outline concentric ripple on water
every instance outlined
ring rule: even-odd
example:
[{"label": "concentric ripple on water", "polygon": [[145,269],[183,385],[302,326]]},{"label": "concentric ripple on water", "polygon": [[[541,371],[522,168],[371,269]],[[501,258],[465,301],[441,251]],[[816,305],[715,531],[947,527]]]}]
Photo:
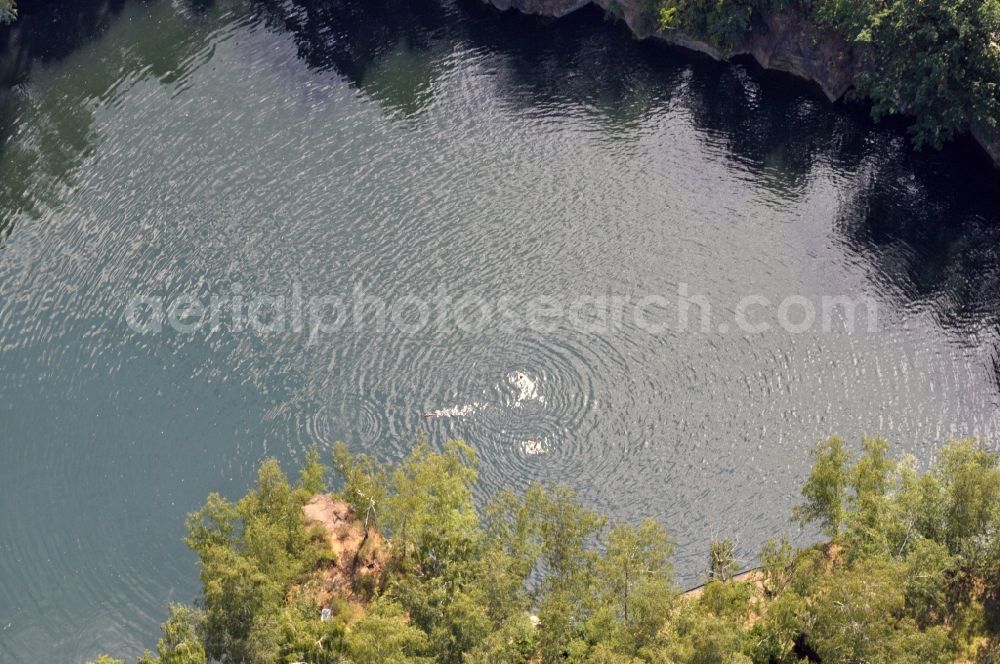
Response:
[{"label": "concentric ripple on water", "polygon": [[[182,543],[184,516],[215,490],[233,498],[245,493],[262,458],[274,455],[290,468],[314,445],[326,453],[337,440],[387,460],[400,460],[423,435],[433,447],[460,437],[476,446],[481,466],[477,498],[535,481],[568,483],[591,505],[621,519],[658,518],[677,539],[680,582],[699,580],[710,536],[736,538],[745,558],[783,529],[808,464],[808,447],[822,436],[885,435],[924,462],[951,435],[975,434],[997,443],[1000,192],[995,175],[965,149],[915,156],[897,130],[872,126],[862,112],[828,105],[804,87],[633,41],[590,13],[545,25],[442,0],[393,9],[378,2],[233,2],[137,2],[69,25],[107,25],[63,58],[38,61],[21,85],[3,92],[0,225],[0,662],[81,661],[104,649],[129,658],[153,644],[168,601],[192,602],[198,590],[195,562]],[[496,316],[480,327],[456,323],[457,304],[443,306],[446,320],[406,329],[372,314],[328,332],[309,325],[261,334],[226,319],[192,332],[135,333],[126,324],[126,306],[134,297],[292,297],[374,298],[390,306],[471,298],[495,309],[512,305],[514,326]],[[790,295],[866,298],[878,308],[877,326],[824,327],[746,335],[735,326],[737,302],[750,294],[777,304]],[[526,325],[530,303],[630,298],[633,304],[651,295],[666,299],[644,313],[666,316],[668,328],[652,331],[627,308],[614,324],[589,326],[567,314],[546,325]],[[702,331],[698,306],[679,330],[677,300],[682,291],[711,303],[710,324]]]}]

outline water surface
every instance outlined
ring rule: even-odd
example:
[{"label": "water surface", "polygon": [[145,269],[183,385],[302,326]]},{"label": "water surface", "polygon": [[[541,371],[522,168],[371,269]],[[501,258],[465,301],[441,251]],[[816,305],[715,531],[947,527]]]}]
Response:
[{"label": "water surface", "polygon": [[[999,186],[985,160],[964,144],[926,155],[910,152],[901,129],[870,124],[862,110],[828,105],[807,86],[739,64],[720,65],[633,39],[592,12],[549,25],[488,12],[472,2],[287,2],[81,3],[58,29],[31,22],[7,45],[9,70],[18,81],[0,100],[0,661],[81,661],[101,649],[128,656],[153,645],[168,601],[191,601],[197,592],[195,562],[182,546],[183,517],[215,489],[233,497],[244,493],[261,458],[274,454],[291,468],[309,446],[341,440],[390,460],[404,456],[422,431],[435,445],[450,437],[466,437],[481,453],[481,494],[538,480],[569,482],[592,505],[620,518],[658,517],[675,534],[680,581],[697,582],[711,536],[733,536],[748,563],[762,541],[786,528],[813,442],[827,435],[883,435],[924,462],[952,434],[998,439]],[[723,322],[742,296],[845,295],[878,303],[878,328],[747,335],[735,330],[645,332],[632,322],[612,331],[585,331],[565,321],[549,330],[353,329],[311,340],[304,334],[136,334],[122,320],[127,302],[137,294],[290,293],[350,296],[356,287],[388,301],[439,293],[521,303],[544,296],[567,302],[580,295],[675,295],[682,284],[711,302]]]}]

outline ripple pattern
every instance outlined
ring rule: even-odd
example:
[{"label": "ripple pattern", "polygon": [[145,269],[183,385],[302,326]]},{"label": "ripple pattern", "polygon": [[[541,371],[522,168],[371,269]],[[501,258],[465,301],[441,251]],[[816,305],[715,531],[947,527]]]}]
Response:
[{"label": "ripple pattern", "polygon": [[[584,13],[545,28],[442,1],[393,17],[370,4],[334,13],[326,3],[292,0],[280,3],[216,3],[196,13],[184,3],[127,3],[103,32],[61,60],[37,68],[11,96],[0,179],[0,662],[83,661],[102,649],[132,656],[153,645],[168,601],[191,602],[198,593],[194,561],[181,542],[184,518],[213,490],[235,498],[247,489],[262,458],[273,455],[291,468],[312,445],[327,453],[336,440],[390,461],[403,458],[421,434],[434,446],[454,437],[473,442],[480,456],[480,501],[504,486],[523,488],[533,481],[568,483],[591,505],[621,519],[658,518],[677,538],[680,579],[697,579],[711,535],[735,536],[749,555],[783,528],[808,464],[807,448],[824,435],[884,435],[925,462],[951,436],[973,433],[997,445],[1000,420],[999,300],[1000,194],[993,174],[973,173],[964,154],[913,155],[899,132],[814,100],[806,89],[763,83],[742,66],[716,67],[637,44]],[[751,294],[777,304],[790,295],[866,297],[879,309],[876,329],[742,334],[734,325],[738,301]],[[136,332],[127,325],[128,304],[136,297],[162,298],[164,312],[183,295],[228,302],[195,331]],[[286,313],[275,330],[260,330],[232,315],[232,305],[262,297]],[[609,326],[574,322],[574,302],[631,299]],[[292,314],[295,297],[341,301],[345,325],[320,327],[307,306]],[[701,331],[699,303],[686,329],[678,321],[681,289],[711,306],[710,325]],[[565,308],[553,325],[532,325],[530,306],[544,299]],[[481,326],[460,324],[461,302],[484,302],[491,314]],[[643,312],[669,324],[655,333],[639,322],[636,303],[652,295],[666,301]],[[428,324],[410,326],[415,299],[430,305]]]}]

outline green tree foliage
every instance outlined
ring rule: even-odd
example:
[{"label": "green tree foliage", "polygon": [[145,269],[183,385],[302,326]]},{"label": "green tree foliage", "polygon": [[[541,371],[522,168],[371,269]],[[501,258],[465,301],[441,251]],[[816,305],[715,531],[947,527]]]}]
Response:
[{"label": "green tree foliage", "polygon": [[735,543],[731,540],[719,540],[710,543],[709,562],[709,578],[713,580],[725,581],[729,580],[740,570],[735,555]]},{"label": "green tree foliage", "polygon": [[[857,3],[854,12],[865,18],[862,29],[857,33],[847,32],[847,36],[866,45],[867,59],[871,66],[864,70],[859,80],[861,92],[873,98],[875,117],[902,112],[914,116],[915,121],[911,129],[918,144],[927,143],[936,147],[972,122],[995,129],[1000,115],[1000,48],[996,45],[1000,30],[1000,2],[996,0],[893,0],[889,2],[869,0]],[[849,28],[841,23],[834,23],[834,27]]]},{"label": "green tree foliage", "polygon": [[[188,517],[186,543],[198,555],[202,587],[204,650],[210,658],[239,662],[268,662],[280,649],[277,640],[282,611],[285,607],[285,591],[290,584],[303,578],[322,554],[320,546],[312,540],[306,530],[301,508],[311,494],[304,486],[293,487],[275,460],[268,460],[261,464],[254,489],[234,505],[215,493],[211,495],[203,508]],[[313,482],[323,474],[311,465],[316,461],[313,457],[303,472],[303,481]]]},{"label": "green tree foliage", "polygon": [[976,549],[985,535],[991,534],[997,523],[997,518],[1000,513],[1000,470],[997,466],[997,455],[985,449],[972,440],[962,440],[943,449],[934,476],[940,485],[944,501],[944,539],[953,553],[976,555]]},{"label": "green tree foliage", "polygon": [[598,569],[602,583],[605,603],[615,609],[616,613],[627,627],[641,632],[642,623],[650,618],[644,615],[643,596],[655,595],[669,596],[671,592],[673,544],[661,525],[650,519],[646,519],[637,527],[621,524],[615,526],[608,534],[605,553],[598,563]]},{"label": "green tree foliage", "polygon": [[400,549],[400,559],[418,566],[427,573],[441,572],[450,561],[464,560],[477,550],[480,535],[478,514],[473,503],[471,490],[477,478],[475,453],[462,441],[449,441],[441,454],[433,454],[425,444],[420,444],[393,474],[391,492],[386,500],[383,519],[386,532],[392,535],[394,546]]},{"label": "green tree foliage", "polygon": [[171,605],[169,617],[162,627],[162,635],[156,649],[158,658],[154,660],[160,664],[205,664],[207,658],[204,646],[205,625],[205,617],[202,612],[182,605]]},{"label": "green tree foliage", "polygon": [[320,453],[317,447],[312,447],[307,452],[306,459],[300,470],[298,482],[299,488],[307,494],[312,495],[326,493],[328,489],[325,479],[329,469],[320,462]]},{"label": "green tree foliage", "polygon": [[822,661],[850,662],[889,661],[884,651],[890,647],[891,638],[895,630],[891,617],[900,613],[904,605],[904,598],[897,576],[898,569],[876,562],[865,563],[851,569],[842,569],[824,578],[824,586],[814,593],[816,600],[813,619],[807,633],[810,645],[819,655]]},{"label": "green tree foliage", "polygon": [[755,6],[760,4],[752,0],[664,0],[659,6],[659,24],[662,29],[677,28],[706,38],[724,50],[732,50],[738,46],[750,30],[755,14]]},{"label": "green tree foliage", "polygon": [[378,515],[384,507],[385,489],[388,482],[385,476],[385,469],[373,458],[367,455],[352,455],[345,443],[339,442],[334,445],[333,456],[333,467],[342,480],[341,496],[350,506],[355,515],[364,515],[364,524],[366,533],[369,527],[378,527]]},{"label": "green tree foliage", "polygon": [[604,539],[605,551],[594,562],[594,577],[590,584],[594,590],[576,615],[586,616],[569,642],[562,643],[564,651],[580,661],[615,662],[641,662],[659,650],[662,644],[660,634],[674,605],[675,591],[673,587],[672,566],[673,544],[660,524],[647,519],[636,526],[621,524],[614,526]]},{"label": "green tree foliage", "polygon": [[[803,492],[808,501],[798,516],[823,524],[834,540],[823,558],[799,553],[790,565],[816,581],[789,582],[785,593],[800,596],[810,608],[793,620],[807,643],[823,661],[950,662],[974,641],[972,634],[983,631],[983,607],[990,601],[997,583],[996,557],[1000,476],[996,456],[972,440],[954,441],[940,450],[938,461],[926,474],[917,472],[911,459],[891,460],[885,440],[863,439],[861,456],[851,466],[842,445],[826,443],[816,451],[816,464]],[[829,527],[838,509],[844,530]],[[786,557],[778,556],[781,568],[789,569]],[[767,551],[772,560],[776,557],[773,546]]]},{"label": "green tree foliage", "polygon": [[580,505],[574,492],[566,487],[558,487],[549,493],[537,489],[529,494],[529,507],[537,519],[537,535],[540,547],[540,561],[546,574],[540,586],[539,613],[541,631],[539,637],[542,662],[555,662],[563,660],[573,646],[584,647],[582,643],[575,644],[581,637],[579,630],[590,615],[594,602],[596,552],[589,545],[605,525],[605,519]]},{"label": "green tree foliage", "polygon": [[572,664],[796,664],[803,659],[835,664],[988,661],[1000,651],[1000,542],[1000,472],[996,455],[971,440],[958,441],[941,448],[935,465],[921,473],[911,458],[894,461],[884,440],[864,439],[855,458],[838,438],[818,444],[796,518],[823,526],[831,541],[796,550],[786,538],[767,542],[760,554],[761,568],[738,582],[732,541],[710,544],[711,581],[696,592],[678,596],[672,576],[673,543],[658,523],[614,524],[588,509],[569,488],[531,485],[522,496],[504,490],[480,510],[475,506],[476,456],[468,444],[453,440],[436,451],[423,441],[398,466],[387,466],[338,444],[333,455],[338,488],[357,521],[369,520],[365,542],[381,541],[383,568],[367,597],[322,595],[330,562],[328,540],[306,528],[302,509],[316,491],[327,490],[327,472],[315,451],[309,453],[294,485],[272,459],[261,464],[253,490],[235,504],[215,494],[188,519],[188,545],[198,554],[203,590],[196,608],[172,606],[155,653],[144,654],[138,664],[201,664],[211,661],[242,664],[362,664],[367,662],[485,664],[567,663]]},{"label": "green tree foliage", "polygon": [[818,36],[826,31],[839,35],[859,57],[857,91],[872,100],[874,117],[903,113],[913,117],[911,132],[917,147],[927,144],[938,147],[956,133],[972,126],[995,132],[1000,121],[1000,0],[656,0],[652,11],[661,30],[680,30],[711,42],[727,54],[745,49],[751,32],[766,33],[768,17],[789,8],[815,25]]},{"label": "green tree foliage", "polygon": [[780,541],[773,539],[767,541],[761,550],[760,557],[763,588],[766,594],[771,597],[778,595],[787,588],[791,580],[791,571],[794,558],[794,552],[792,546],[787,537],[783,536]]},{"label": "green tree foliage", "polygon": [[744,631],[741,625],[729,616],[721,616],[699,601],[684,603],[678,613],[669,623],[662,661],[673,662],[680,664],[745,664],[749,659],[743,654],[744,638]]},{"label": "green tree foliage", "polygon": [[347,639],[347,653],[355,662],[384,662],[388,664],[415,664],[435,661],[431,658],[420,656],[427,649],[427,637],[424,632],[410,624],[400,606],[390,601],[378,601],[371,605],[363,617],[351,626]]},{"label": "green tree foliage", "polygon": [[836,437],[832,437],[814,447],[812,454],[814,463],[809,477],[801,492],[806,501],[793,511],[793,517],[804,523],[816,521],[820,524],[825,535],[833,537],[839,534],[844,517],[847,484],[849,478],[847,468],[849,457],[842,440]]}]

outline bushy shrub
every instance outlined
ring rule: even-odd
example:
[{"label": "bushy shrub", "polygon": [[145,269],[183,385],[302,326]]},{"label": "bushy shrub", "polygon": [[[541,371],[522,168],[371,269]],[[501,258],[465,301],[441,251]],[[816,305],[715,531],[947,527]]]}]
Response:
[{"label": "bushy shrub", "polygon": [[313,490],[326,488],[325,470],[312,453],[297,485],[292,485],[274,460],[262,464],[255,487],[236,504],[214,495],[188,519],[188,544],[199,556],[203,591],[197,609],[173,606],[155,653],[144,654],[138,664],[202,664],[211,659],[244,664],[385,662],[632,664],[669,661],[678,664],[791,664],[799,661],[937,663],[993,657],[997,649],[995,607],[1000,596],[1000,472],[996,455],[968,439],[948,444],[928,472],[918,472],[912,459],[893,460],[886,441],[866,438],[856,459],[842,440],[832,438],[813,449],[814,465],[795,515],[807,525],[821,525],[831,541],[795,551],[787,539],[767,543],[760,554],[762,568],[744,581],[734,581],[733,542],[715,542],[711,551],[715,577],[697,593],[678,597],[672,579],[673,544],[662,527],[651,520],[608,527],[606,519],[583,506],[570,488],[532,485],[523,496],[503,491],[479,513],[473,501],[476,456],[464,442],[451,441],[438,453],[421,443],[398,467],[387,467],[338,446],[336,457],[342,495],[356,495],[354,519],[378,523],[390,556],[380,577],[347,597],[324,597],[325,620],[314,591],[324,588],[321,550],[327,541],[306,529],[302,511]]},{"label": "bushy shrub", "polygon": [[817,36],[826,31],[839,35],[855,52],[859,60],[857,94],[871,99],[874,118],[903,113],[913,118],[910,130],[915,145],[939,147],[956,133],[975,127],[993,133],[1000,125],[1000,0],[654,0],[658,27],[662,30],[677,29],[710,42],[727,54],[742,47],[753,29],[764,31],[767,17],[790,7],[816,26]]}]

